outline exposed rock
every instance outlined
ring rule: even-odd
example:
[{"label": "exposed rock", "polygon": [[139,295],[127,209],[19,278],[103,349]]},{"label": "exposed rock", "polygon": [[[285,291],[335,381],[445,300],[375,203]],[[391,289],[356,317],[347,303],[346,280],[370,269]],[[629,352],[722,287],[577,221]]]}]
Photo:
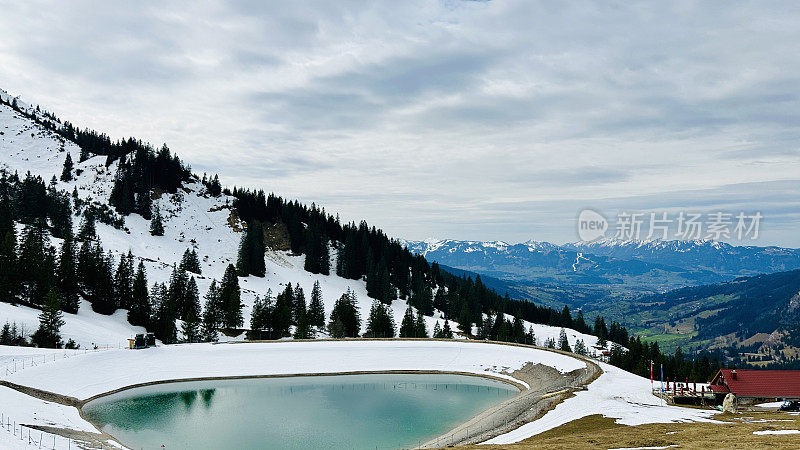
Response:
[{"label": "exposed rock", "polygon": [[732,393],[728,393],[725,397],[723,401],[722,410],[723,412],[736,413],[736,397]]}]

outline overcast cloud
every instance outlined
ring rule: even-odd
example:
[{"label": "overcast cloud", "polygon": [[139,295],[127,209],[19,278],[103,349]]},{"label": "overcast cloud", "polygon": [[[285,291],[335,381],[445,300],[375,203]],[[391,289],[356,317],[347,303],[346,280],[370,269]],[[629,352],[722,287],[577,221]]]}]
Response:
[{"label": "overcast cloud", "polygon": [[765,216],[760,243],[800,247],[800,6],[795,2],[600,2],[468,1],[172,2],[0,2],[0,87],[28,102],[42,105],[74,123],[121,137],[133,135],[157,144],[166,142],[199,172],[218,172],[225,184],[255,187],[318,204],[348,220],[366,219],[396,237],[576,241],[574,220],[580,208],[592,207],[612,215],[625,209],[761,211]]}]

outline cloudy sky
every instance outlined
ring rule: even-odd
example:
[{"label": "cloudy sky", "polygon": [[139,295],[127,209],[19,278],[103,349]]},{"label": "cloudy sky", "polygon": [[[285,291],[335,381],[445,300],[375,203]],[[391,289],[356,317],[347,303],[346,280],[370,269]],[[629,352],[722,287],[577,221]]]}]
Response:
[{"label": "cloudy sky", "polygon": [[427,1],[348,2],[339,0],[312,2],[0,2],[0,87],[81,126],[88,126],[117,137],[133,135],[157,144],[166,142],[199,172],[217,172],[225,184],[255,187],[318,204],[348,220],[366,219],[396,237],[568,241],[577,240],[575,220],[581,208],[591,207],[612,218],[621,210],[763,213],[759,243],[800,247],[800,6],[797,2],[673,2]]}]

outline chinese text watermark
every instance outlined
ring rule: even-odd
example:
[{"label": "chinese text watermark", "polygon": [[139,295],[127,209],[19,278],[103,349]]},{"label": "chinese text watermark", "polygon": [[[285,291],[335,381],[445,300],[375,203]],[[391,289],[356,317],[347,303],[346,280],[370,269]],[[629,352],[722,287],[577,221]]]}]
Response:
[{"label": "chinese text watermark", "polygon": [[658,239],[665,240],[673,239],[680,240],[754,240],[758,238],[763,215],[759,212],[749,213],[744,212],[734,213],[719,211],[704,213],[680,211],[675,213],[663,212],[633,212],[623,211],[618,213],[613,228],[602,214],[592,209],[584,209],[578,215],[578,233],[581,241],[592,241],[607,235],[607,231],[612,230],[614,239],[626,241]]}]

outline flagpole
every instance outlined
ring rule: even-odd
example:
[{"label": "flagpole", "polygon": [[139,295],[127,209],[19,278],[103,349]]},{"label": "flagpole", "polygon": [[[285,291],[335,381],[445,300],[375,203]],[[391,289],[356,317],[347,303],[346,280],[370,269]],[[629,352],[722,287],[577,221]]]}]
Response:
[{"label": "flagpole", "polygon": [[661,378],[661,395],[660,397],[662,401],[662,407],[663,405],[664,386],[663,381],[663,362],[660,366]]}]

